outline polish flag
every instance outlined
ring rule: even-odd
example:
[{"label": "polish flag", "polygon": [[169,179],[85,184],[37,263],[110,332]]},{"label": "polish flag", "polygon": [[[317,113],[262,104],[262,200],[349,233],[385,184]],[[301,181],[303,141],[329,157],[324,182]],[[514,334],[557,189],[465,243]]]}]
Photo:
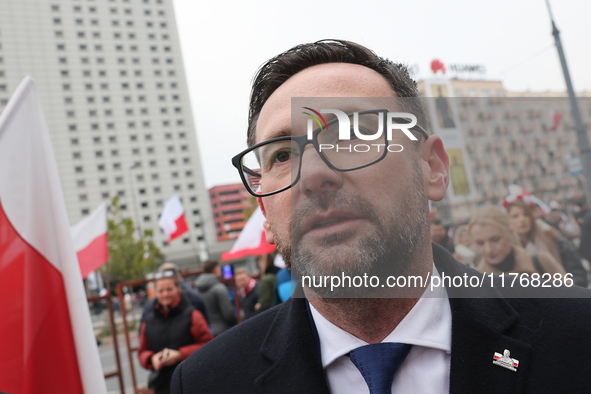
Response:
[{"label": "polish flag", "polygon": [[19,394],[54,393],[106,393],[106,386],[76,255],[72,242],[64,198],[47,126],[33,80],[27,76],[19,86],[0,117],[0,314],[2,321],[0,325],[0,392]]},{"label": "polish flag", "polygon": [[179,237],[189,230],[185,218],[184,212],[181,201],[178,195],[175,194],[167,201],[160,217],[158,223],[161,228],[169,238],[167,242]]},{"label": "polish flag", "polygon": [[222,253],[221,258],[223,261],[236,259],[249,256],[265,255],[275,251],[275,246],[267,243],[263,225],[265,218],[259,206],[257,208],[247,222],[241,231],[239,236],[230,251]]},{"label": "polish flag", "polygon": [[102,203],[99,207],[88,216],[75,225],[71,227],[71,231],[74,245],[78,259],[82,278],[85,279],[91,272],[95,271],[108,261],[109,257],[107,239],[107,203]]}]

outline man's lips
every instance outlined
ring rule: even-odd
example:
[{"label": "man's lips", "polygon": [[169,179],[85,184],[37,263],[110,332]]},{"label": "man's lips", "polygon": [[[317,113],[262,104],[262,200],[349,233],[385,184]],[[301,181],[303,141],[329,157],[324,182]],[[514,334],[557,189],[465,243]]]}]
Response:
[{"label": "man's lips", "polygon": [[315,215],[306,221],[303,229],[303,233],[314,232],[321,230],[336,229],[340,227],[343,227],[361,218],[349,212],[339,211],[331,211],[324,214],[319,214]]}]

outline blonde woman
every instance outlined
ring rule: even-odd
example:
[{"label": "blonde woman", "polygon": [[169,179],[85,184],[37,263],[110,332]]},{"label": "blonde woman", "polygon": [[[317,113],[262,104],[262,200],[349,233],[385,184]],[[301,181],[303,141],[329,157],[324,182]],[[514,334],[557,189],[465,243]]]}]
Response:
[{"label": "blonde woman", "polygon": [[476,246],[478,253],[482,256],[482,260],[477,269],[481,272],[498,274],[505,273],[523,273],[532,274],[537,273],[542,274],[546,273],[553,274],[557,273],[566,274],[564,269],[548,252],[542,252],[532,257],[520,245],[512,233],[508,216],[503,209],[495,206],[486,206],[479,209],[473,217],[469,224],[469,233]]}]

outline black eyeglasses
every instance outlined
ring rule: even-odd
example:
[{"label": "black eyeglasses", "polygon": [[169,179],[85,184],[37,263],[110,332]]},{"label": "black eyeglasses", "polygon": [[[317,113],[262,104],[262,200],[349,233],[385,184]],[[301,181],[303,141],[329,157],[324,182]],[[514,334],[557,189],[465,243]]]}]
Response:
[{"label": "black eyeglasses", "polygon": [[[307,144],[313,144],[317,152],[329,168],[342,172],[357,170],[375,164],[384,158],[389,151],[394,152],[398,150],[390,150],[390,145],[385,131],[378,141],[365,141],[364,135],[368,136],[367,140],[376,133],[379,127],[384,125],[388,109],[378,109],[357,112],[348,114],[351,125],[355,125],[355,130],[351,127],[349,139],[339,139],[339,124],[336,118],[313,131],[311,140],[305,135],[279,137],[254,145],[232,158],[232,163],[238,170],[242,180],[249,193],[256,197],[264,197],[279,193],[292,187],[300,180],[301,158]],[[421,127],[417,125],[409,128],[420,132],[427,139],[430,135]],[[400,118],[392,118],[395,122],[401,124],[408,123],[408,119]]]},{"label": "black eyeglasses", "polygon": [[161,272],[157,272],[154,274],[154,278],[155,280],[159,280],[163,278],[171,278],[175,276],[176,274],[176,272],[172,270],[166,270]]}]

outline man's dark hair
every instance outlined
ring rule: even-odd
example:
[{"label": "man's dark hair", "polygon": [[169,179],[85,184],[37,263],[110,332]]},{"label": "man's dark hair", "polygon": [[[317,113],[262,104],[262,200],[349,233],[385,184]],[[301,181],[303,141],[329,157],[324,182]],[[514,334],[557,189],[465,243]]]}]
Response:
[{"label": "man's dark hair", "polygon": [[435,219],[431,221],[431,225],[442,225],[442,223],[440,219]]},{"label": "man's dark hair", "polygon": [[[365,66],[377,72],[384,77],[398,97],[415,98],[416,100],[404,100],[403,106],[417,117],[418,124],[427,130],[426,113],[419,96],[416,83],[411,77],[407,66],[400,63],[395,63],[379,56],[369,49],[356,43],[348,41],[331,39],[298,45],[274,57],[261,66],[254,79],[250,100],[247,143],[249,147],[254,145],[256,140],[256,125],[260,113],[265,103],[275,90],[291,77],[299,72],[312,66],[331,63],[347,63]],[[418,132],[416,136],[420,139]]]},{"label": "man's dark hair", "polygon": [[218,266],[219,266],[219,262],[215,260],[209,260],[204,263],[203,268],[204,273],[213,273],[214,269]]}]

